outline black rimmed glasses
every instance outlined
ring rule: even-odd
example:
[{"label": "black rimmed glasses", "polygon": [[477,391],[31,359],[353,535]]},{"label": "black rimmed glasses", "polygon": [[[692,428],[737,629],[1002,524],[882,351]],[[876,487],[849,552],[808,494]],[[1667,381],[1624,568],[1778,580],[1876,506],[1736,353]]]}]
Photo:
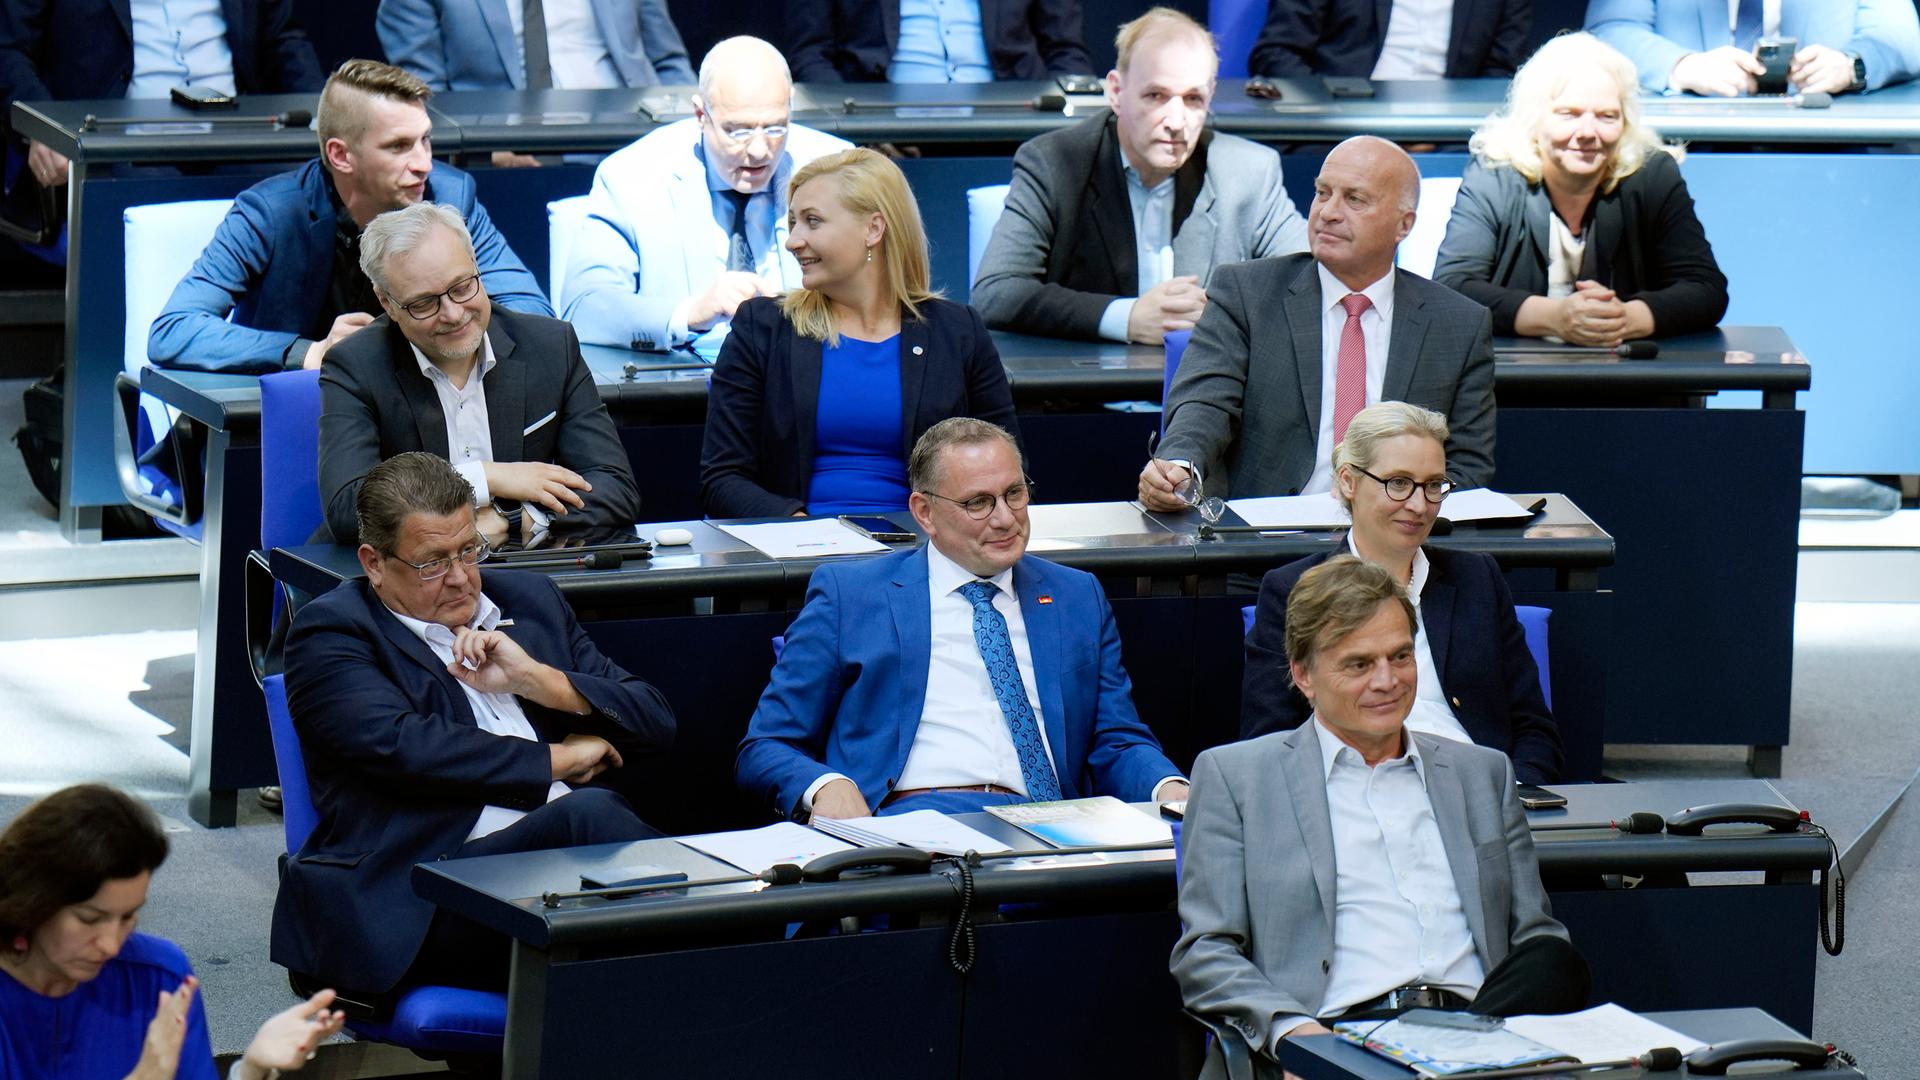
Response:
[{"label": "black rimmed glasses", "polygon": [[930,491],[920,492],[929,498],[950,502],[961,508],[972,520],[984,520],[992,515],[998,502],[1003,502],[1011,512],[1026,508],[1030,504],[1033,484],[1030,480],[1024,480],[997,496],[992,494],[980,494],[964,500],[950,498]]},{"label": "black rimmed glasses", "polygon": [[442,292],[413,299],[400,306],[412,319],[424,321],[434,316],[440,309],[442,298],[450,300],[456,304],[462,304],[474,298],[480,286],[480,277],[478,273],[458,281]]},{"label": "black rimmed glasses", "polygon": [[1383,478],[1355,466],[1356,471],[1369,478],[1381,483],[1389,499],[1398,502],[1407,502],[1416,488],[1421,490],[1427,501],[1434,504],[1440,503],[1455,486],[1454,482],[1447,478],[1418,482],[1407,476],[1397,476]]},{"label": "black rimmed glasses", "polygon": [[490,553],[490,547],[483,537],[477,537],[451,556],[444,556],[421,563],[416,563],[392,553],[387,556],[414,568],[421,582],[431,582],[446,576],[451,570],[455,559],[465,565],[471,566],[485,560]]}]

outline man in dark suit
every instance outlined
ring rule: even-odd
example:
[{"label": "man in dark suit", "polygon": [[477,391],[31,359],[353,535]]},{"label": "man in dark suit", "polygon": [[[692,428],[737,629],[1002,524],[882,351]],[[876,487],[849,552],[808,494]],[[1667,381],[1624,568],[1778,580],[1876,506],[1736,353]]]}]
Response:
[{"label": "man in dark suit", "polygon": [[1354,413],[1381,400],[1406,400],[1446,415],[1452,433],[1445,450],[1449,474],[1462,487],[1483,486],[1492,479],[1495,414],[1490,319],[1485,309],[1457,293],[1394,267],[1396,247],[1412,227],[1419,193],[1419,172],[1408,154],[1386,140],[1360,135],[1330,151],[1317,180],[1308,224],[1311,253],[1221,267],[1166,399],[1165,436],[1139,477],[1138,496],[1150,510],[1175,511],[1186,505],[1181,493],[1198,474],[1207,496],[1273,496],[1330,491],[1332,450]]},{"label": "man in dark suit", "polygon": [[1446,79],[1511,76],[1526,57],[1533,18],[1533,0],[1377,0],[1356,3],[1351,0],[1269,0],[1267,19],[1249,59],[1249,72],[1272,77],[1353,76],[1380,79]]},{"label": "man in dark suit", "polygon": [[379,1008],[391,991],[418,983],[504,988],[509,951],[505,939],[419,899],[409,883],[416,862],[657,837],[614,790],[588,784],[632,755],[665,750],[673,741],[674,719],[662,695],[605,658],[583,631],[555,585],[540,575],[490,571],[484,593],[477,564],[488,551],[475,526],[469,486],[441,457],[409,452],[379,465],[358,491],[359,560],[366,575],[308,603],[296,617],[285,655],[289,707],[301,741],[319,824],[285,866],[274,910],[271,956],[297,978],[342,988],[341,1002]]},{"label": "man in dark suit", "polygon": [[1122,26],[1116,38],[1117,65],[1105,78],[1111,113],[1030,140],[1017,151],[1007,203],[980,266],[971,298],[991,327],[1024,333],[1159,344],[1168,331],[1190,329],[1204,307],[1213,270],[1222,264],[1305,250],[1306,229],[1282,184],[1280,158],[1270,149],[1205,127],[1219,65],[1214,42],[1208,30],[1182,13],[1159,7]]},{"label": "man in dark suit", "polygon": [[552,315],[539,285],[478,204],[470,175],[431,158],[430,90],[413,75],[374,60],[348,60],[329,78],[315,115],[322,155],[294,171],[267,179],[240,194],[198,260],[179,284],[151,328],[148,355],[159,366],[244,373],[319,367],[329,348],[370,322],[381,311],[357,259],[361,230],[379,213],[427,200],[458,209],[472,235],[487,292],[505,308]]},{"label": "man in dark suit", "polygon": [[1566,1012],[1586,1005],[1588,969],[1550,909],[1509,761],[1496,751],[1406,729],[1415,696],[1414,607],[1388,571],[1344,555],[1304,574],[1287,609],[1286,650],[1291,676],[1313,705],[1313,719],[1296,730],[1205,750],[1197,759],[1183,829],[1178,911],[1185,928],[1170,961],[1187,1008],[1216,1032],[1201,1078],[1281,1077],[1276,1047],[1288,1035],[1325,1034],[1324,1020],[1386,1018],[1414,1005],[1495,1015]]},{"label": "man in dark suit", "polygon": [[1093,74],[1082,34],[1081,0],[954,0],[948,4],[927,0],[795,0],[787,6],[788,56],[797,82],[986,82],[998,80],[1037,80],[1063,74]]},{"label": "man in dark suit", "polygon": [[1093,576],[1025,555],[1030,491],[1015,442],[1003,428],[963,416],[938,423],[918,440],[909,460],[910,509],[929,541],[920,548],[877,559],[833,562],[814,571],[806,600],[740,747],[735,776],[742,790],[765,799],[777,816],[842,818],[930,809],[955,812],[1008,803],[1109,795],[1132,801],[1184,798],[1186,784],[1135,712],[1111,610]]},{"label": "man in dark suit", "polygon": [[471,239],[457,213],[445,205],[421,203],[374,218],[362,238],[359,258],[386,315],[334,348],[321,372],[322,410],[319,438],[319,483],[330,529],[340,542],[351,542],[358,488],[377,463],[400,452],[425,449],[450,460],[471,485],[483,535],[493,542],[530,538],[548,527],[626,529],[638,518],[639,496],[621,443],[569,325],[546,317],[513,313],[491,303],[477,269]]}]

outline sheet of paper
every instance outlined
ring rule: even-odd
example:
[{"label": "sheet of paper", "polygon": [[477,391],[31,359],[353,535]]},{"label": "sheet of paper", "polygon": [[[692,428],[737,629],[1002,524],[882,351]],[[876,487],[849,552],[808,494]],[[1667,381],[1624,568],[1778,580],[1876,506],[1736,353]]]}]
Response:
[{"label": "sheet of paper", "polygon": [[1123,502],[1103,503],[1047,504],[1031,504],[1028,510],[1032,540],[1062,537],[1111,536],[1162,532],[1163,530],[1131,503]]},{"label": "sheet of paper", "polygon": [[1442,515],[1456,522],[1525,518],[1529,516],[1527,509],[1510,496],[1484,488],[1456,490],[1448,494],[1442,505]]},{"label": "sheet of paper", "polygon": [[794,822],[781,822],[758,829],[678,837],[680,843],[751,873],[758,873],[778,863],[804,864],[817,856],[852,849],[852,845]]},{"label": "sheet of paper", "polygon": [[897,815],[851,819],[852,823],[899,843],[925,850],[962,854],[969,850],[985,853],[1008,850],[1008,845],[934,810],[921,810]]},{"label": "sheet of paper", "polygon": [[1684,1055],[1702,1047],[1703,1043],[1612,1003],[1608,1003],[1579,1012],[1562,1015],[1527,1015],[1508,1017],[1505,1027],[1509,1030],[1561,1050],[1586,1062],[1619,1060],[1640,1055],[1653,1048],[1674,1047]]},{"label": "sheet of paper", "polygon": [[715,526],[772,558],[805,558],[854,554],[879,553],[889,550],[886,545],[861,534],[834,518],[822,518],[755,524],[722,524]]},{"label": "sheet of paper", "polygon": [[[1265,528],[1343,528],[1351,525],[1351,515],[1329,492],[1309,495],[1229,500],[1229,508],[1249,525]],[[1507,495],[1482,488],[1456,490],[1448,494],[1442,505],[1441,515],[1457,523],[1485,520],[1523,519],[1529,516],[1527,509]]]}]

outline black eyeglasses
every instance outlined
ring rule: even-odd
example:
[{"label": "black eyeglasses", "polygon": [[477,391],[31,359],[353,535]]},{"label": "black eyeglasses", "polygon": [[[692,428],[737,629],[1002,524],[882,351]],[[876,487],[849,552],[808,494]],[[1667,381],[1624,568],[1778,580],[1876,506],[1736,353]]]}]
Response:
[{"label": "black eyeglasses", "polygon": [[417,298],[399,306],[414,320],[427,320],[439,312],[443,296],[457,304],[468,302],[475,296],[480,286],[480,276],[476,273],[455,283],[443,292]]},{"label": "black eyeglasses", "polygon": [[1416,488],[1420,489],[1428,502],[1436,504],[1442,501],[1455,486],[1454,481],[1444,478],[1422,482],[1417,482],[1406,476],[1382,478],[1356,466],[1356,471],[1382,484],[1388,497],[1395,502],[1406,502]]},{"label": "black eyeglasses", "polygon": [[970,519],[982,520],[991,516],[998,502],[1004,501],[1009,510],[1025,509],[1031,502],[1032,482],[1028,479],[1007,489],[1002,495],[982,494],[963,500],[954,499],[929,491],[920,492],[929,498],[953,503],[962,509]]},{"label": "black eyeglasses", "polygon": [[490,552],[490,547],[483,537],[478,537],[464,546],[452,557],[444,556],[417,564],[392,553],[387,556],[414,568],[422,582],[429,582],[440,579],[449,573],[456,558],[462,563],[470,566],[485,560]]}]

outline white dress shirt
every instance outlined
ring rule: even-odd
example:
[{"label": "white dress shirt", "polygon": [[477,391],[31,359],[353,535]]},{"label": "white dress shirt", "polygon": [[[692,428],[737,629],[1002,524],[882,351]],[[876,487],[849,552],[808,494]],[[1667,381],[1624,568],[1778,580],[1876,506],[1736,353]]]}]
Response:
[{"label": "white dress shirt", "polygon": [[[1314,469],[1300,495],[1332,491],[1333,482],[1331,459],[1334,444],[1335,393],[1340,345],[1347,318],[1341,301],[1352,292],[1322,265],[1316,264],[1321,290],[1322,322],[1322,363],[1320,405]],[[1359,318],[1366,352],[1366,406],[1380,402],[1389,351],[1394,295],[1394,270],[1360,291],[1372,304]]]},{"label": "white dress shirt", "polygon": [[[542,5],[547,34],[551,84],[556,89],[597,89],[620,88],[623,84],[588,0],[543,0]],[[504,0],[518,48],[524,80],[525,62],[524,6],[521,0]]]},{"label": "white dress shirt", "polygon": [[[462,687],[479,728],[491,734],[537,742],[542,741],[526,716],[517,698],[507,693],[484,693],[462,682]],[[442,624],[424,622],[388,608],[395,618],[426,645],[444,663],[453,663],[454,632]],[[489,804],[484,807],[466,839],[471,841],[498,831],[520,820],[528,812]],[[470,628],[493,631],[501,621],[501,610],[482,592]],[[563,782],[556,780],[550,784],[546,802],[552,802],[574,790]]]},{"label": "white dress shirt", "polygon": [[[1405,724],[1408,729],[1427,733],[1470,745],[1473,741],[1455,715],[1447,699],[1431,649],[1421,604],[1422,593],[1430,573],[1430,563],[1423,550],[1415,549],[1407,591],[1416,613],[1415,657],[1417,682],[1416,699]],[[1365,560],[1354,542],[1353,534],[1348,532],[1349,551]]]},{"label": "white dress shirt", "polygon": [[1380,55],[1370,77],[1383,80],[1443,79],[1451,33],[1453,0],[1393,0]]},{"label": "white dress shirt", "polygon": [[[459,387],[416,346],[409,345],[421,373],[433,386],[445,419],[450,462],[473,489],[475,507],[488,506],[492,498],[484,466],[495,460],[491,444],[490,423],[484,389],[484,379],[497,363],[489,335],[484,334],[476,368],[469,371],[465,386]],[[528,502],[523,508],[530,521],[524,534],[529,537],[546,528],[549,516],[543,509]]]},{"label": "white dress shirt", "polygon": [[1098,332],[1103,339],[1121,342],[1129,341],[1128,327],[1132,309],[1138,297],[1172,276],[1174,176],[1170,175],[1151,188],[1146,186],[1137,171],[1122,152],[1119,156],[1134,228],[1137,268],[1135,297],[1119,297],[1109,303],[1099,323]]}]

